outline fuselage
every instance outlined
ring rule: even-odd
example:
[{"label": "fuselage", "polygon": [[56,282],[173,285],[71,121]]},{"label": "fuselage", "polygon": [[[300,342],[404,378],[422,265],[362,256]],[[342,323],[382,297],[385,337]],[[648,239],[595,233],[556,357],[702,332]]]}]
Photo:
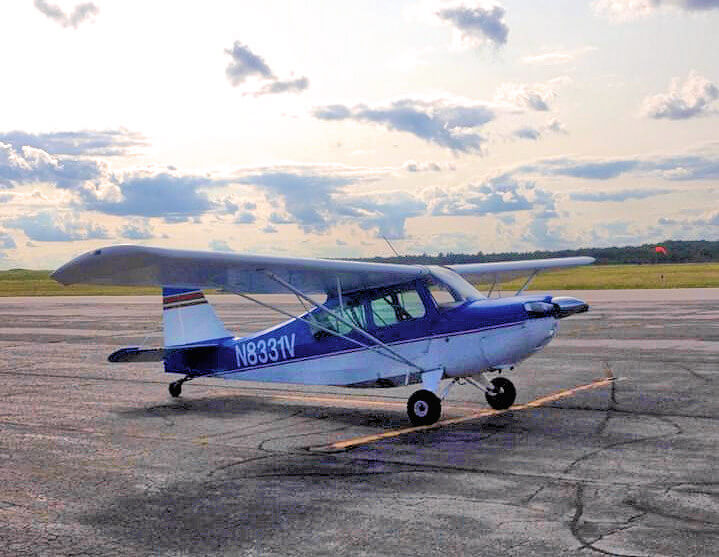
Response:
[{"label": "fuselage", "polygon": [[[550,296],[520,296],[492,299],[481,296],[461,296],[451,289],[449,300],[445,302],[428,280],[420,280],[402,285],[330,297],[324,305],[340,319],[319,308],[273,327],[246,337],[221,339],[213,349],[168,351],[165,358],[165,371],[192,375],[212,373],[230,379],[292,383],[373,387],[386,387],[422,381],[419,367],[426,370],[442,368],[444,377],[462,377],[493,369],[509,367],[530,356],[548,344],[557,332],[557,323]],[[412,367],[392,356],[382,345],[418,366]],[[381,343],[372,342],[358,328],[376,338]]]}]

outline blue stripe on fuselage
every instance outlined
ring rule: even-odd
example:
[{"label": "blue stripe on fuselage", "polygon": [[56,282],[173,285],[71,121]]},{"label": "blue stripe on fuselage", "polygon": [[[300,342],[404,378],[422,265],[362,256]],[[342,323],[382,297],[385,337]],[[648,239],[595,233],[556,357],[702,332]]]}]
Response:
[{"label": "blue stripe on fuselage", "polygon": [[[217,373],[251,370],[277,366],[290,362],[306,361],[323,357],[368,350],[347,340],[336,337],[315,339],[307,323],[294,319],[246,337],[222,340],[207,361],[196,361],[197,369]],[[550,301],[552,296],[522,296],[508,298],[479,300],[465,303],[458,307],[442,311],[430,308],[425,317],[368,331],[390,346],[396,346],[417,341],[465,334],[514,326],[524,322],[528,317],[523,304],[528,301]],[[186,373],[187,369],[178,369],[177,365],[187,360],[180,358],[167,358],[166,363],[166,372]],[[346,335],[364,344],[369,344],[368,340],[354,330]],[[252,343],[252,353],[257,360],[249,360],[249,343]]]}]

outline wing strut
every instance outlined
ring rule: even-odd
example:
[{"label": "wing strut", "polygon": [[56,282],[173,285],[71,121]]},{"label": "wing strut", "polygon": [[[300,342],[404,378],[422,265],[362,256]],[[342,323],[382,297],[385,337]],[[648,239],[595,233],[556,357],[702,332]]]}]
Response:
[{"label": "wing strut", "polygon": [[237,291],[233,291],[233,293],[240,296],[261,306],[272,310],[296,320],[302,321],[310,326],[321,330],[329,334],[349,341],[361,347],[375,351],[381,355],[404,364],[406,362],[402,359],[398,358],[393,354],[389,354],[379,351],[383,348],[381,346],[364,344],[364,343],[323,326],[318,323],[293,314],[272,305],[266,303],[247,294]]},{"label": "wing strut", "polygon": [[[372,335],[360,327],[328,308],[324,305],[305,294],[287,282],[273,273],[268,271],[264,271],[269,278],[277,282],[292,292],[299,297],[303,298],[320,309],[324,311],[368,339],[384,349],[396,359],[423,373],[429,372],[403,356],[376,337]],[[406,375],[405,384],[408,384],[410,375],[409,370]],[[335,337],[339,334],[334,332]]]},{"label": "wing strut", "polygon": [[487,298],[490,298],[494,290],[497,285],[498,279],[496,275],[495,274],[494,281],[487,294]]},{"label": "wing strut", "polygon": [[519,296],[529,285],[530,283],[535,277],[539,272],[539,270],[537,269],[533,271],[524,284],[516,293],[515,296]]}]

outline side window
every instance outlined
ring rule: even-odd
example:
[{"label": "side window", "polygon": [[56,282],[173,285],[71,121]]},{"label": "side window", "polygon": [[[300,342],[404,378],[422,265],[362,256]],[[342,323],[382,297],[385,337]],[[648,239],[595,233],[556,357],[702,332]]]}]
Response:
[{"label": "side window", "polygon": [[399,289],[386,291],[372,299],[370,304],[373,317],[376,326],[381,327],[392,325],[399,322],[423,317],[425,314],[425,307],[418,293],[415,289],[410,289],[400,290]]},{"label": "side window", "polygon": [[[342,335],[346,335],[354,329],[342,321],[322,310],[318,310],[313,314],[311,320],[318,326],[312,325],[312,334],[318,340],[333,336],[331,333],[322,329],[328,329]],[[364,308],[360,300],[346,300],[344,307],[331,307],[333,312],[343,317],[345,321],[349,322],[360,328],[365,329],[367,325]]]}]

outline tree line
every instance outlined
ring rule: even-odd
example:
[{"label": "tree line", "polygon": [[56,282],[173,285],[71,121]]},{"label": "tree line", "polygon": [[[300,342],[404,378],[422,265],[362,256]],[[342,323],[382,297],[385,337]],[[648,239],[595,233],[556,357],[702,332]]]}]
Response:
[{"label": "tree line", "polygon": [[[598,264],[642,264],[719,262],[719,241],[683,241],[668,240],[653,244],[644,244],[640,246],[631,246],[600,248],[586,248],[552,251],[510,252],[486,254],[480,251],[473,254],[439,252],[436,256],[427,254],[368,258],[361,261],[433,265],[447,265],[467,263],[476,263],[561,257],[588,256],[596,258]],[[662,246],[665,250],[656,250]]]}]

